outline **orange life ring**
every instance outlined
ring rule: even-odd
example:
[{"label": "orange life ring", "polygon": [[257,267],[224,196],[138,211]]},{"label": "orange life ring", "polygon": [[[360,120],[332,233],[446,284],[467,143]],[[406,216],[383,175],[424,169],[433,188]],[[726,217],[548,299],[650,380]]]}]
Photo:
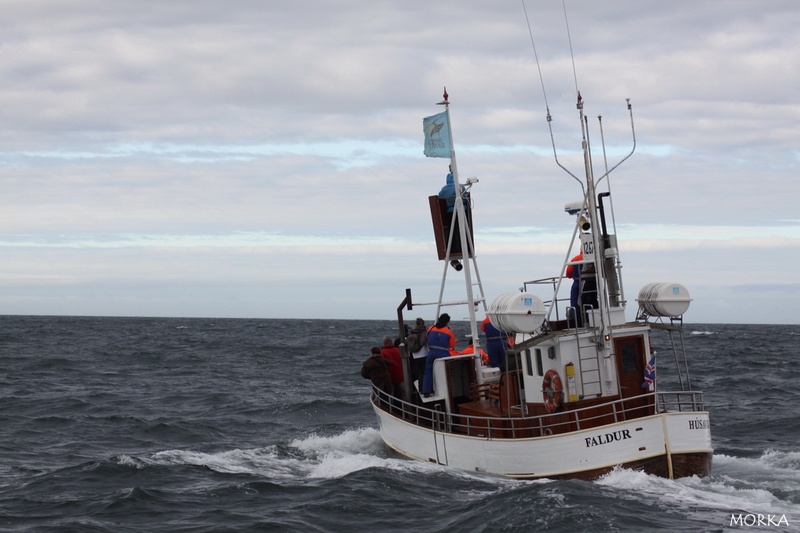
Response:
[{"label": "orange life ring", "polygon": [[558,410],[562,406],[564,398],[563,385],[557,370],[550,369],[546,373],[543,380],[543,398],[545,407],[548,412],[552,413]]}]

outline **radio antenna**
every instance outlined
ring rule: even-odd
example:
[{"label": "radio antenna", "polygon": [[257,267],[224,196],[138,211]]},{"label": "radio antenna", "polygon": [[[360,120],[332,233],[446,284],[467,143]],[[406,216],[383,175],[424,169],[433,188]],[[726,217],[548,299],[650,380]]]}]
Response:
[{"label": "radio antenna", "polygon": [[571,34],[569,26],[567,11],[566,6],[566,1],[562,0],[563,11],[564,11],[565,22],[570,51],[575,87],[575,93],[579,94],[574,54],[573,49],[571,38]]},{"label": "radio antenna", "polygon": [[525,0],[522,0],[522,5],[525,16],[533,51],[538,72],[545,105],[547,110],[548,122],[550,119],[550,113],[541,68],[538,56],[536,49],[535,42],[530,22],[525,4]]}]

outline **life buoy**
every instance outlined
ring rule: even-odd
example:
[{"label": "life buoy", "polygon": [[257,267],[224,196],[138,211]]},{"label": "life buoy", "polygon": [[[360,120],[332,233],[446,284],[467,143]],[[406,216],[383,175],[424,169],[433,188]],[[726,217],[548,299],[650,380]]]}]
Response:
[{"label": "life buoy", "polygon": [[564,398],[563,386],[560,376],[556,370],[551,369],[547,371],[544,377],[542,388],[544,404],[546,409],[550,414],[556,411],[562,406]]}]

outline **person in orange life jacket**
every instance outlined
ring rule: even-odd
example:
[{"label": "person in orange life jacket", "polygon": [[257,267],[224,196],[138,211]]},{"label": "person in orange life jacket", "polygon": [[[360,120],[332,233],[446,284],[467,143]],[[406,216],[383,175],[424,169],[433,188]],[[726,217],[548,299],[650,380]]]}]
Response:
[{"label": "person in orange life jacket", "polygon": [[398,397],[402,397],[404,392],[404,374],[401,355],[398,347],[394,343],[391,337],[386,336],[383,340],[383,346],[380,351],[380,355],[393,363],[388,369],[392,383],[394,396]]},{"label": "person in orange life jacket", "polygon": [[[570,300],[573,307],[583,310],[588,306],[594,309],[598,308],[598,301],[597,286],[594,263],[591,262],[580,265],[567,265],[566,275],[574,280],[571,289]],[[572,258],[570,262],[581,261],[585,258],[582,252]],[[584,319],[584,313],[580,312],[577,318],[577,325],[581,326]]]},{"label": "person in orange life jacket", "polygon": [[[568,264],[566,268],[565,277],[573,279],[573,282],[570,291],[570,306],[575,309],[577,309],[580,292],[580,277],[581,265],[576,265]],[[570,260],[571,263],[583,260],[583,256],[582,251]],[[582,325],[581,315],[579,312],[578,317],[578,326]],[[574,320],[574,316],[569,316],[575,311],[571,311],[567,318]]]},{"label": "person in orange life jacket", "polygon": [[433,391],[433,365],[435,360],[455,353],[456,340],[455,335],[449,327],[450,317],[447,313],[443,313],[439,318],[435,324],[428,330],[427,337],[427,344],[429,351],[427,356],[425,370],[422,381],[422,395],[429,396]]},{"label": "person in orange life jacket", "polygon": [[485,333],[487,342],[488,362],[489,366],[503,369],[505,365],[506,354],[506,350],[513,342],[511,334],[500,330],[493,325],[487,315],[481,324],[481,328]]},{"label": "person in orange life jacket", "polygon": [[388,394],[393,394],[393,387],[391,377],[389,373],[389,368],[393,363],[388,359],[381,356],[381,351],[379,347],[372,347],[370,357],[362,363],[361,376],[366,379],[370,379],[375,386]]},{"label": "person in orange life jacket", "polygon": [[[567,264],[565,277],[573,279],[573,283],[570,294],[570,303],[572,307],[576,307],[578,302],[580,279],[580,274],[582,265]],[[584,260],[582,251],[570,260],[570,263],[573,263]]]},{"label": "person in orange life jacket", "polygon": [[[457,355],[474,354],[474,344],[471,338],[467,347],[460,351]],[[480,350],[481,360],[482,364],[486,365],[488,362],[488,353],[481,348]]]}]

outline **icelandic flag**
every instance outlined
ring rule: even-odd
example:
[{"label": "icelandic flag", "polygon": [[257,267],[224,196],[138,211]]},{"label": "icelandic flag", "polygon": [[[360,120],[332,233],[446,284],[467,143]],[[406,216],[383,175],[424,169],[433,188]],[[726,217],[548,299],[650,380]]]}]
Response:
[{"label": "icelandic flag", "polygon": [[435,115],[423,118],[424,144],[424,155],[431,157],[449,158],[451,156],[449,124],[446,111]]},{"label": "icelandic flag", "polygon": [[651,390],[655,380],[656,364],[654,355],[646,366],[644,372],[644,383],[642,384],[642,388],[647,388]]}]

